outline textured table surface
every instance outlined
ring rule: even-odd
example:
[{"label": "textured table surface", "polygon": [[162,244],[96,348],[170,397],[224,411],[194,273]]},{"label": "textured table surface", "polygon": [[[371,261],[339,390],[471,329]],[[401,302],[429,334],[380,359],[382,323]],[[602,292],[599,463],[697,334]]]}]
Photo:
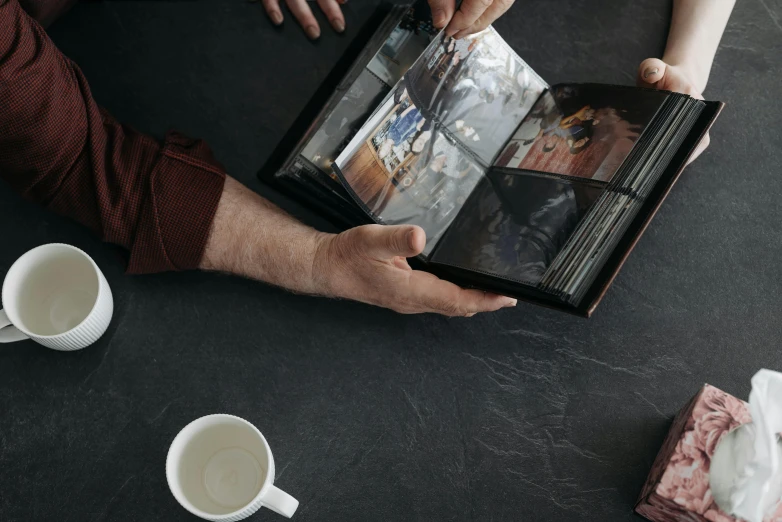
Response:
[{"label": "textured table surface", "polygon": [[[191,520],[168,492],[163,468],[168,445],[183,426],[199,416],[223,411],[255,422],[270,442],[277,462],[277,484],[302,502],[295,520],[552,520],[638,520],[631,509],[674,413],[706,382],[746,399],[751,375],[761,367],[782,369],[781,339],[782,174],[782,87],[782,1],[744,0],[737,5],[718,54],[707,94],[728,104],[712,133],[712,147],[682,176],[591,321],[527,305],[469,319],[404,316],[358,304],[298,296],[233,277],[195,273],[125,277],[122,254],[73,223],[38,209],[0,184],[0,275],[26,250],[47,242],[69,242],[93,255],[113,288],[116,310],[109,332],[96,345],[75,354],[55,353],[29,342],[0,347],[0,521]],[[84,68],[96,98],[122,121],[159,136],[170,127],[207,140],[232,175],[265,194],[255,174],[377,2],[354,0],[345,6],[349,29],[343,38],[325,30],[321,41],[312,45],[290,21],[281,31],[271,29],[258,4],[225,0],[210,2],[104,2],[79,5],[49,30],[57,45]],[[520,1],[496,27],[549,83],[569,80],[632,84],[639,61],[662,53],[671,5],[659,1],[545,2]],[[293,213],[311,220],[306,212],[272,194]],[[256,520],[278,520],[264,510]]]}]

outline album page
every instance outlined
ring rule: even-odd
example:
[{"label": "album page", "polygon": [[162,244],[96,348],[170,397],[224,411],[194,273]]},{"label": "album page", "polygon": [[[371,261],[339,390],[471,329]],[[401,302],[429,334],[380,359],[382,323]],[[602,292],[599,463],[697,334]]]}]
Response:
[{"label": "album page", "polygon": [[438,246],[432,257],[432,262],[483,273],[531,286],[538,284],[573,232],[603,191],[603,187],[560,179],[491,170],[480,182]]},{"label": "album page", "polygon": [[428,117],[438,122],[449,136],[458,141],[484,166],[489,166],[547,87],[546,83],[515,53],[493,28],[489,28],[479,33],[458,40],[441,33],[409,70],[404,80],[411,98],[418,108]]},{"label": "album page", "polygon": [[[593,227],[579,227],[582,223],[603,212],[592,213],[600,205],[605,206],[603,195],[613,188],[612,180],[619,178],[628,157],[637,157],[646,149],[645,145],[667,118],[655,118],[670,95],[665,92],[608,85],[586,84],[563,84],[554,86],[540,97],[494,161],[486,176],[440,242],[432,258],[433,262],[474,271],[537,287],[545,277],[550,278],[554,265],[559,270],[569,269],[555,264],[558,256],[574,244],[571,240],[579,229],[586,232],[576,240],[578,245],[589,245]],[[617,189],[617,198],[633,199]]]},{"label": "album page", "polygon": [[327,188],[352,201],[340,184],[331,167],[332,163],[411,66],[432,41],[439,31],[432,26],[429,16],[422,16],[417,7],[411,7],[383,44],[377,53],[349,86],[340,100],[322,122],[302,148],[293,166],[296,173]]},{"label": "album page", "polygon": [[530,171],[606,184],[610,182],[640,137],[668,96],[667,92],[597,84],[561,84],[554,86],[542,95],[494,162],[492,166]]},{"label": "album page", "polygon": [[503,42],[492,27],[475,35],[457,41],[441,33],[427,48],[380,107],[354,137],[335,162],[334,169],[362,207],[378,222],[386,224],[417,224],[426,231],[427,241],[423,256],[429,255],[493,160],[546,88],[546,84]]}]

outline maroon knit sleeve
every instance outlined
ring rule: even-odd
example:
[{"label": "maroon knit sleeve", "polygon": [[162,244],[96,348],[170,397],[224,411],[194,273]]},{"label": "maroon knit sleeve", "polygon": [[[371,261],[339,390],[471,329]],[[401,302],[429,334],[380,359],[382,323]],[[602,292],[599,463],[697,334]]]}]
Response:
[{"label": "maroon knit sleeve", "polygon": [[225,173],[204,143],[171,132],[161,143],[117,122],[93,100],[86,79],[76,65],[58,51],[39,24],[24,12],[17,0],[0,0],[0,176],[25,197],[57,213],[71,217],[93,229],[104,240],[130,249],[129,273],[143,273],[196,268],[200,262],[224,184]]}]

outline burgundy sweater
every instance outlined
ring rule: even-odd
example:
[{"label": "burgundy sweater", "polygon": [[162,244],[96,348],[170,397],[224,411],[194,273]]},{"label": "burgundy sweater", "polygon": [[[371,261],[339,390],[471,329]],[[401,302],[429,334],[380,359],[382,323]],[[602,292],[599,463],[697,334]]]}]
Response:
[{"label": "burgundy sweater", "polygon": [[76,0],[0,0],[0,177],[26,198],[62,215],[70,217],[94,230],[103,240],[120,245],[130,251],[128,273],[143,273],[196,268],[200,263],[225,180],[224,170],[204,143],[172,132],[161,142],[119,123],[93,100],[87,81],[78,67],[55,47],[43,28],[71,6]]}]

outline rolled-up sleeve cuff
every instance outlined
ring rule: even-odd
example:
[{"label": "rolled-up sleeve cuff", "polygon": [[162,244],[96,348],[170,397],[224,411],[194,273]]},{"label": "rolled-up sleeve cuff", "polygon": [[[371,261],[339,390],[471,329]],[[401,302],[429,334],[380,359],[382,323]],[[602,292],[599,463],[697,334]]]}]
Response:
[{"label": "rolled-up sleeve cuff", "polygon": [[131,274],[137,274],[194,269],[198,267],[204,252],[214,218],[223,190],[225,179],[225,170],[213,157],[211,151],[203,141],[190,139],[178,133],[168,133],[159,160],[152,173],[145,196],[131,249],[127,272]]}]

